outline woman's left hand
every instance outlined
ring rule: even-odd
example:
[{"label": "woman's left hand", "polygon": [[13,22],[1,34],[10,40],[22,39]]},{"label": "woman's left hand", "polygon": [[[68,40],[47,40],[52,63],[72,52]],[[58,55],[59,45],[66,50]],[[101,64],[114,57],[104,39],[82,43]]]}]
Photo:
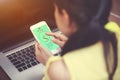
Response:
[{"label": "woman's left hand", "polygon": [[45,65],[50,56],[52,56],[52,53],[41,45],[37,42],[35,44],[35,53],[37,60],[41,62],[41,63]]}]

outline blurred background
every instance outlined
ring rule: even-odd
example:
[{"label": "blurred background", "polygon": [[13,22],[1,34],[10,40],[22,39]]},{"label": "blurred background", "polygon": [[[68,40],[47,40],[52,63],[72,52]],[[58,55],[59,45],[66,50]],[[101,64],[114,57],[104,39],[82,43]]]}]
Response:
[{"label": "blurred background", "polygon": [[110,17],[110,20],[113,21],[117,22],[119,25],[120,27],[120,0],[113,0],[113,5]]},{"label": "blurred background", "polygon": [[3,48],[7,48],[9,46],[13,44],[15,44],[30,38],[33,37],[29,29],[30,26],[42,20],[48,21],[47,22],[51,29],[55,28],[56,26],[55,27],[53,8],[53,4],[52,0],[0,0],[0,51]]},{"label": "blurred background", "polygon": [[[48,21],[47,22],[51,29],[54,29],[56,27],[54,17],[54,11],[53,4],[52,0],[0,0],[0,50],[4,48],[6,48],[12,45],[13,44],[20,43],[22,41],[29,39],[33,37],[29,29],[30,26],[42,20]],[[110,16],[110,20],[113,21],[114,21],[120,24],[120,18],[118,17],[119,16],[120,16],[120,8],[119,3],[120,5],[120,0],[113,0],[113,7],[111,12],[115,14],[114,16],[112,13]],[[116,16],[115,15],[119,15],[118,16]]]}]

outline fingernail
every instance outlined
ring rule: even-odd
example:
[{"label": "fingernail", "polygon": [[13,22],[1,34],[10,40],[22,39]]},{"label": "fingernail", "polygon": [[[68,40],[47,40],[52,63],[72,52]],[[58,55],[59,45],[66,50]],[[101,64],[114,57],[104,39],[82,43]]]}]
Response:
[{"label": "fingernail", "polygon": [[37,46],[38,47],[39,47],[38,43]]}]

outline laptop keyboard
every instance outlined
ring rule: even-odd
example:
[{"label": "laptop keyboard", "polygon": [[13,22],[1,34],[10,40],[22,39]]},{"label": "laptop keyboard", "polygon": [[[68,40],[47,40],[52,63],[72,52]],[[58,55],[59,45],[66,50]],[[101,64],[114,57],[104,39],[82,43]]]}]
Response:
[{"label": "laptop keyboard", "polygon": [[31,46],[30,46],[26,48],[16,52],[12,54],[7,56],[8,58],[11,62],[18,70],[20,72],[32,67],[33,66],[37,65],[38,63],[39,65],[39,61],[36,60],[34,53],[35,49],[34,50],[34,45],[33,45]]}]

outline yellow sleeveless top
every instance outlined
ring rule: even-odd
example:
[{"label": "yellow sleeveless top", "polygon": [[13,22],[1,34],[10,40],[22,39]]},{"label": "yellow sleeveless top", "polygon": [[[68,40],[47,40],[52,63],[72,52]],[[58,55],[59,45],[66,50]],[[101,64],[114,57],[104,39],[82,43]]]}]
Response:
[{"label": "yellow sleeveless top", "polygon": [[[46,65],[46,70],[45,75],[43,79],[44,80],[50,80],[48,75],[47,72],[48,69],[50,64],[55,61],[63,59],[64,62],[70,74],[70,79],[73,80],[108,80],[108,74],[106,70],[106,65],[104,60],[103,47],[101,43],[99,42],[97,43],[92,45],[84,48],[72,51],[68,53],[61,57],[59,56],[54,56],[50,57]],[[106,27],[106,29],[108,29],[113,32],[116,32],[117,33],[117,37],[119,41],[118,46],[118,51],[119,49],[118,53],[119,57],[117,58],[119,58],[118,63],[118,67],[115,75],[114,80],[120,80],[120,75],[119,77],[120,73],[120,28],[117,27],[117,29],[113,29]],[[114,24],[114,23],[110,24],[108,25],[110,26]]]}]

